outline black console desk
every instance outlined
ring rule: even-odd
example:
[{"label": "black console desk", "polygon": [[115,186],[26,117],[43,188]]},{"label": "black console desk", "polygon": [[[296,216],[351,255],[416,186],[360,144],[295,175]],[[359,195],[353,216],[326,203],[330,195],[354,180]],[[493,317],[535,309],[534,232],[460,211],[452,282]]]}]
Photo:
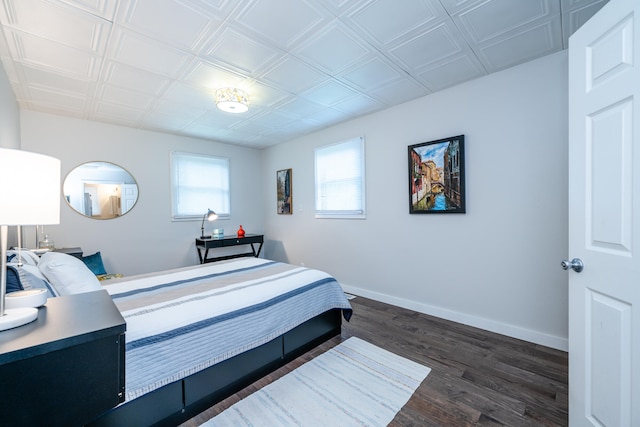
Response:
[{"label": "black console desk", "polygon": [[47,299],[47,303],[39,309],[38,318],[29,324],[0,332],[0,378],[3,384],[0,388],[0,425],[5,426],[82,426],[124,400],[125,382],[124,362],[125,352],[125,321],[105,290]]},{"label": "black console desk", "polygon": [[[200,264],[204,263],[249,256],[258,257],[262,247],[264,239],[264,235],[252,234],[247,234],[243,237],[231,236],[226,236],[219,238],[208,238],[204,239],[200,238],[196,238],[195,242]],[[251,245],[251,252],[214,257],[208,258],[208,253],[210,249],[221,248],[227,248],[241,245]],[[257,251],[253,244],[259,244]]]}]

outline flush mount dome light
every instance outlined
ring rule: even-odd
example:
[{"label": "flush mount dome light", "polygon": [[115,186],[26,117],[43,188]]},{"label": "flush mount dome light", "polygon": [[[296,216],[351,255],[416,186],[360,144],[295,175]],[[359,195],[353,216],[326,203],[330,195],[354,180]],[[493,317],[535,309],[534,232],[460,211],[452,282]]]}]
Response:
[{"label": "flush mount dome light", "polygon": [[238,88],[226,87],[224,88],[216,89],[215,97],[215,101],[218,108],[223,111],[231,113],[243,113],[248,111],[248,101],[249,103],[248,94],[244,91]]}]

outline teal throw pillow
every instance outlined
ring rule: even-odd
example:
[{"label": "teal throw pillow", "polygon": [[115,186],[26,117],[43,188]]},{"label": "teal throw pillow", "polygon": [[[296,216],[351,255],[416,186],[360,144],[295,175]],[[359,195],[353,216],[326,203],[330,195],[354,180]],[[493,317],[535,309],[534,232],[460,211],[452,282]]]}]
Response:
[{"label": "teal throw pillow", "polygon": [[100,252],[98,250],[95,254],[83,257],[82,260],[87,267],[91,270],[91,272],[97,276],[100,275],[107,274],[104,267]]}]

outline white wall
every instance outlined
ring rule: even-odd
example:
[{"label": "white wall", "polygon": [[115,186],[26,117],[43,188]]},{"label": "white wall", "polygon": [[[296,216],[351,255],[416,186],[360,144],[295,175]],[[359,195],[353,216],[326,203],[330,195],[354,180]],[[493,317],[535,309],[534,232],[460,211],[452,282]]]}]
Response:
[{"label": "white wall", "polygon": [[[0,65],[0,148],[20,149],[20,112],[19,107],[4,68]],[[9,227],[7,241],[8,247],[16,246],[18,242],[17,235],[15,227]]]},{"label": "white wall", "polygon": [[[63,176],[80,163],[96,160],[116,162],[132,173],[140,186],[140,199],[133,211],[118,219],[101,221],[84,218],[62,203],[60,225],[46,227],[57,247],[81,246],[86,254],[101,250],[108,271],[130,275],[197,263],[193,240],[199,232],[200,222],[170,222],[169,190],[169,151],[180,150],[231,157],[232,179],[232,220],[218,224],[230,232],[242,224],[248,232],[266,232],[265,257],[328,270],[351,292],[557,348],[567,349],[567,277],[558,264],[567,254],[567,55],[562,52],[265,150],[258,150],[32,112],[17,110],[8,82],[0,81],[0,108],[15,118],[8,121],[14,135],[22,133],[22,148],[61,158]],[[408,215],[407,146],[459,134],[466,134],[466,161],[467,213],[463,215]],[[359,135],[366,136],[367,220],[316,220],[313,215],[313,148]],[[276,215],[275,171],[293,167],[293,215]],[[21,127],[10,125],[20,116]]]},{"label": "white wall", "polygon": [[0,64],[0,147],[5,148],[9,148],[20,149],[20,111],[14,94],[4,68]]},{"label": "white wall", "polygon": [[[118,164],[132,174],[139,186],[139,199],[133,209],[122,217],[109,220],[89,219],[75,212],[65,203],[61,202],[61,225],[45,226],[45,231],[58,247],[81,247],[86,256],[100,250],[107,272],[131,275],[197,264],[197,258],[194,241],[200,234],[201,221],[172,222],[170,200],[170,151],[181,151],[230,157],[231,181],[231,220],[218,220],[212,224],[225,229],[226,234],[234,234],[241,223],[248,233],[260,233],[264,231],[262,209],[257,192],[256,183],[260,182],[260,151],[253,149],[81,120],[28,111],[21,111],[22,149],[50,155],[61,159],[63,179],[75,166],[88,161],[105,161]],[[25,247],[35,247],[35,235],[25,232]]]},{"label": "white wall", "polygon": [[[347,291],[565,350],[567,346],[568,326],[567,275],[558,265],[567,253],[567,51],[494,74],[265,150],[263,156],[266,257],[323,269],[337,277]],[[467,214],[408,214],[408,145],[465,134]],[[314,147],[360,135],[366,137],[367,220],[314,219]],[[275,179],[277,169],[293,168],[293,215],[276,215]]]}]

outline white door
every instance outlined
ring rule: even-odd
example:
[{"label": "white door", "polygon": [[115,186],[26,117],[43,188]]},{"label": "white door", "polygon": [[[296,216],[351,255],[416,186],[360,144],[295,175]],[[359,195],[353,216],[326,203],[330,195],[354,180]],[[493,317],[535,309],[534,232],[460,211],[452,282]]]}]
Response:
[{"label": "white door", "polygon": [[131,209],[135,204],[137,200],[138,196],[138,189],[137,184],[122,184],[122,210],[121,214],[123,215]]},{"label": "white door", "polygon": [[569,259],[580,258],[584,264],[583,272],[569,271],[569,420],[571,426],[640,426],[640,24],[640,8],[638,0],[612,0],[570,38],[569,50]]}]

